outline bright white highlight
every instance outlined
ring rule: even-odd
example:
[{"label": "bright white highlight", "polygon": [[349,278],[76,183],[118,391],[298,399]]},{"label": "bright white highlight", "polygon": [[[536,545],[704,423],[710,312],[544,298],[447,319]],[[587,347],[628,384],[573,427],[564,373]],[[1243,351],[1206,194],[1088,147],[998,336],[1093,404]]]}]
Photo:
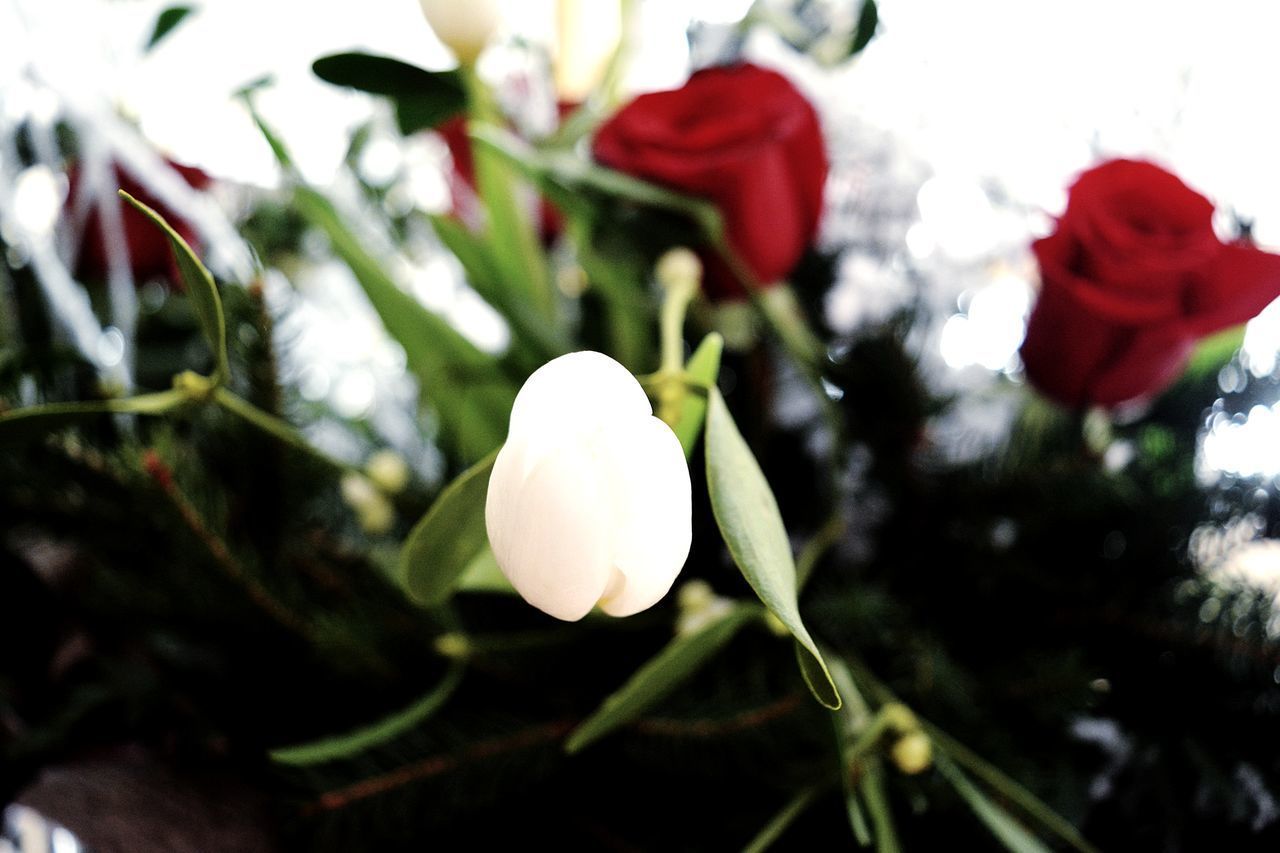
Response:
[{"label": "bright white highlight", "polygon": [[960,369],[975,364],[991,370],[1009,370],[1025,333],[1025,319],[1030,303],[1030,290],[1027,283],[1009,274],[974,294],[965,313],[951,316],[943,327],[939,346],[944,360],[952,368]]}]

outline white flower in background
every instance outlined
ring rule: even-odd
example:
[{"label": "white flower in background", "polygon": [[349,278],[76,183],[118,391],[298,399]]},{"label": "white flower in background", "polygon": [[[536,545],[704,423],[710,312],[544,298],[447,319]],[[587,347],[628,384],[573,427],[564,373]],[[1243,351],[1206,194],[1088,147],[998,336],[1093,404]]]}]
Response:
[{"label": "white flower in background", "polygon": [[454,52],[461,64],[472,65],[497,30],[500,20],[497,0],[419,0],[426,18],[439,40]]},{"label": "white flower in background", "polygon": [[517,591],[532,605],[557,618],[573,621],[582,618],[596,605],[612,616],[628,616],[652,606],[668,592],[688,556],[691,540],[691,487],[689,471],[680,443],[668,426],[656,417],[641,386],[621,364],[598,352],[577,352],[554,359],[534,373],[519,392],[513,407],[507,442],[499,453],[489,483],[486,508],[488,537],[499,567]]}]

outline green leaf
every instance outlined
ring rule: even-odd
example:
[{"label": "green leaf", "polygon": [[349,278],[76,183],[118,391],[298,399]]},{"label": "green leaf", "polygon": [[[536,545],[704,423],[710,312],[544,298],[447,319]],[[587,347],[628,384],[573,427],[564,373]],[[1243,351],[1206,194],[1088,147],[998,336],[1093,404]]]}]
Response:
[{"label": "green leaf", "polygon": [[472,129],[472,137],[481,147],[492,151],[506,160],[532,180],[544,194],[556,201],[581,207],[583,200],[577,196],[585,193],[634,204],[661,209],[688,217],[700,226],[708,239],[716,239],[723,231],[722,220],[715,205],[705,200],[682,194],[591,162],[576,154],[563,151],[535,149],[511,133],[491,125]]},{"label": "green leaf", "polygon": [[220,385],[229,378],[229,371],[226,338],[226,323],[220,297],[213,277],[186,242],[158,213],[123,190],[119,190],[119,195],[147,217],[165,233],[178,266],[184,286],[193,306],[203,333],[214,354],[215,360],[215,370],[210,378],[215,386]]},{"label": "green leaf", "polygon": [[15,444],[35,439],[63,426],[88,417],[116,413],[159,415],[170,411],[188,401],[186,395],[175,389],[131,397],[94,401],[44,404],[13,410],[0,415],[0,444]]},{"label": "green leaf", "polygon": [[804,811],[815,799],[819,791],[818,786],[811,786],[803,789],[779,811],[743,849],[743,853],[763,853],[771,847],[785,831]]},{"label": "green leaf", "polygon": [[278,763],[295,766],[307,766],[352,757],[395,738],[419,725],[441,708],[460,684],[465,667],[461,661],[453,661],[440,683],[409,707],[373,724],[345,734],[306,744],[274,750],[269,753],[272,760]]},{"label": "green leaf", "polygon": [[144,52],[151,51],[191,14],[196,10],[190,5],[175,5],[165,9],[158,15],[151,34],[144,48]]},{"label": "green leaf", "polygon": [[625,684],[607,698],[599,708],[572,732],[565,744],[566,752],[575,753],[621,726],[632,721],[673,692],[733,638],[742,627],[762,614],[755,606],[738,605],[718,619],[692,633],[676,636],[665,648],[633,674]]},{"label": "green leaf", "polygon": [[876,31],[878,24],[878,10],[875,0],[864,0],[861,8],[857,25],[852,38],[848,53],[848,57],[853,57],[862,51],[871,41]]},{"label": "green leaf", "polygon": [[295,206],[300,215],[327,235],[334,250],[351,268],[390,335],[404,348],[409,367],[418,378],[421,392],[439,415],[447,442],[468,461],[479,459],[499,445],[505,436],[507,421],[516,390],[494,357],[479,350],[445,320],[426,308],[412,295],[402,290],[345,224],[331,203],[314,189],[300,185],[295,187]]},{"label": "green leaf", "polygon": [[[546,258],[528,205],[524,203],[525,188],[512,164],[489,148],[472,142],[476,190],[483,204],[486,221],[486,232],[506,285],[516,298],[525,297],[544,317],[555,318],[557,305]],[[470,132],[483,123],[502,124],[506,120],[491,92],[471,69],[463,70],[462,78],[467,91],[470,120],[467,125]]]},{"label": "green leaf", "polygon": [[755,458],[738,429],[718,389],[710,391],[705,433],[705,449],[709,495],[716,521],[735,562],[760,599],[793,635],[808,658],[801,670],[815,696],[826,708],[837,709],[841,704],[840,695],[816,644],[802,621],[797,600],[796,570],[789,541],[774,495]]},{"label": "green leaf", "polygon": [[568,338],[511,288],[505,286],[502,272],[488,243],[456,219],[447,216],[433,215],[428,217],[442,243],[453,253],[465,270],[468,282],[478,294],[503,315],[514,331],[513,346],[526,345],[533,348],[535,363],[528,365],[531,370],[573,348]]},{"label": "green leaf", "polygon": [[1216,374],[1231,360],[1243,344],[1246,326],[1242,324],[1216,333],[1205,338],[1198,343],[1191,356],[1187,368],[1184,373],[1184,380],[1198,381],[1211,374]]},{"label": "green leaf", "polygon": [[[844,701],[841,708],[833,717],[840,767],[840,773],[847,814],[854,837],[860,846],[867,847],[872,843],[872,834],[859,796],[864,780],[861,774],[855,775],[852,765],[856,758],[856,749],[862,735],[872,724],[873,716],[865,699],[861,694],[845,660],[833,655],[829,663],[831,674]],[[888,821],[889,841],[893,842],[891,815],[872,815],[877,827]]]},{"label": "green leaf", "polygon": [[609,335],[609,354],[633,372],[637,372],[652,356],[653,303],[648,291],[648,273],[653,263],[636,246],[632,236],[614,231],[610,234],[603,233],[605,228],[585,228],[575,223],[569,230],[577,251],[577,258],[594,291],[601,299]]},{"label": "green leaf", "polygon": [[698,438],[702,434],[708,405],[708,396],[701,389],[715,386],[718,376],[723,348],[723,338],[716,332],[707,335],[687,361],[685,368],[686,378],[692,383],[702,387],[691,389],[683,398],[678,419],[672,428],[684,449],[686,457],[691,457]]},{"label": "green leaf", "polygon": [[517,594],[497,564],[495,556],[486,541],[485,547],[469,562],[455,585],[455,591],[486,593],[498,593],[512,595]]},{"label": "green leaf", "polygon": [[856,790],[851,786],[846,786],[844,793],[846,812],[854,838],[860,847],[869,847],[873,841],[865,812],[859,800]]},{"label": "green leaf", "polygon": [[445,600],[468,567],[487,546],[485,507],[489,480],[497,455],[495,451],[460,475],[442,491],[429,510],[411,531],[402,548],[399,565],[400,576],[409,595],[423,605],[435,605]]},{"label": "green leaf", "polygon": [[900,853],[901,848],[897,835],[885,784],[883,762],[876,755],[865,758],[863,765],[863,776],[859,783],[859,789],[871,816],[878,853]]},{"label": "green leaf", "polygon": [[935,764],[977,816],[1007,849],[1015,853],[1049,853],[1049,848],[1041,842],[1010,814],[990,800],[943,752],[935,755]]},{"label": "green leaf", "polygon": [[942,730],[922,719],[922,725],[939,752],[945,753],[945,757],[962,766],[1007,801],[1019,807],[1025,815],[1035,820],[1044,828],[1081,853],[1098,853],[1097,848],[1087,841],[1072,824],[1053,810],[1030,791],[996,767]]},{"label": "green leaf", "polygon": [[313,72],[323,80],[332,84],[390,98],[395,105],[398,124],[404,136],[435,127],[463,111],[466,106],[465,88],[458,70],[430,71],[393,58],[358,52],[347,52],[321,57],[312,64]]}]

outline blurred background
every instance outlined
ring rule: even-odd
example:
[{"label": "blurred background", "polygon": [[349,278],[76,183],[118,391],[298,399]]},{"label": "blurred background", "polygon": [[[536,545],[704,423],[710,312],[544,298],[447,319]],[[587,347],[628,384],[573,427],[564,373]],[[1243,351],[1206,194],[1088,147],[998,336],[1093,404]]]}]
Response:
[{"label": "blurred background", "polygon": [[[284,405],[316,448],[353,465],[383,447],[403,457],[422,496],[431,495],[455,472],[430,419],[421,417],[404,350],[388,337],[350,268],[291,212],[281,170],[245,99],[288,146],[302,178],[334,199],[405,287],[486,353],[506,352],[512,332],[469,285],[460,263],[416,217],[460,209],[449,142],[434,130],[402,135],[388,100],[331,85],[311,71],[317,57],[353,49],[389,56],[435,71],[454,65],[412,0],[220,0],[183,6],[149,0],[0,0],[0,341],[21,336],[12,294],[36,291],[49,307],[48,334],[100,388],[120,392],[159,386],[203,344],[180,336],[139,361],[139,328],[165,328],[174,302],[162,269],[139,268],[115,192],[118,185],[154,200],[179,221],[219,279],[255,283],[274,325]],[[638,0],[632,53],[620,86],[630,94],[678,86],[693,69],[737,56],[781,70],[812,100],[821,117],[832,163],[818,248],[832,280],[809,305],[833,338],[851,346],[889,325],[936,406],[920,417],[933,464],[976,470],[1012,440],[1028,394],[1018,353],[1037,284],[1031,241],[1050,232],[1074,176],[1102,159],[1123,156],[1153,158],[1215,201],[1219,236],[1250,235],[1261,248],[1280,251],[1280,113],[1270,106],[1280,70],[1280,5],[1243,0],[1214,3],[1094,0],[1049,4],[996,0],[881,0],[876,38],[851,62],[832,57],[822,35],[852,26],[859,6],[834,0],[773,4],[791,25],[742,28],[745,0]],[[1183,538],[1151,547],[1190,562],[1199,578],[1272,601],[1280,594],[1276,493],[1280,467],[1280,307],[1273,305],[1246,327],[1238,349],[1175,399],[1191,428],[1187,442],[1167,445],[1191,455],[1196,495]],[[579,101],[595,85],[622,31],[614,4],[577,0],[503,0],[503,30],[478,65],[519,131],[533,140],[555,132],[558,103]],[[1071,716],[1071,742],[1089,744],[1103,757],[1079,773],[1087,784],[1063,810],[1087,814],[1083,800],[1103,801],[1145,754],[1116,719],[1101,711]],[[1264,776],[1275,769],[1274,741],[1255,741],[1258,762],[1228,760],[1222,773],[1232,822],[1251,843],[1276,829],[1280,808]],[[854,564],[867,558],[876,526],[910,498],[878,486],[870,456],[851,472],[868,521],[841,554]],[[1123,412],[1094,445],[1102,470],[1118,475],[1166,438],[1123,429],[1151,412]],[[75,840],[15,805],[0,849],[78,851]],[[768,412],[779,429],[801,431],[816,418],[816,406],[798,383],[783,381]],[[1276,710],[1280,660],[1271,651],[1249,663],[1272,678],[1239,703],[1260,720]],[[1280,616],[1250,612],[1221,630],[1274,649]],[[1231,609],[1226,599],[1183,586],[1191,621],[1217,627]],[[1022,531],[1005,504],[983,521],[984,546],[1001,553]],[[1141,553],[1139,541],[1100,521],[1097,560]],[[35,403],[45,391],[32,376],[17,377],[12,405]],[[1124,839],[1122,806],[1100,817],[1103,838]],[[1183,849],[1152,828],[1147,849]],[[891,407],[893,394],[874,392],[860,406]],[[26,536],[0,514],[0,539]],[[255,333],[248,324],[231,329],[251,351]],[[1160,798],[1143,787],[1137,813]]]}]

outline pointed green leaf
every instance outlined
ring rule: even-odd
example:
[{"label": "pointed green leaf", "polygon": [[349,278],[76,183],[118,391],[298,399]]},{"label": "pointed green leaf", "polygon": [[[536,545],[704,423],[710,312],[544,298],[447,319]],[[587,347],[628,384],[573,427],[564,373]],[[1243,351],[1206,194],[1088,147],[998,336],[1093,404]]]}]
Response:
[{"label": "pointed green leaf", "polygon": [[401,552],[399,571],[406,590],[415,601],[428,606],[438,604],[447,598],[458,580],[487,545],[485,509],[489,478],[498,453],[496,449],[481,461],[464,472],[444,489],[428,511],[408,535]]},{"label": "pointed green leaf", "polygon": [[504,316],[515,332],[513,345],[526,344],[534,348],[537,362],[531,369],[571,350],[573,345],[560,330],[538,313],[528,301],[520,298],[512,289],[505,286],[500,266],[494,258],[492,249],[483,238],[467,229],[461,222],[451,217],[434,215],[429,218],[437,235],[463,266],[468,282],[477,293]]},{"label": "pointed green leaf", "polygon": [[862,51],[869,43],[873,37],[878,25],[878,10],[875,0],[864,0],[860,12],[856,28],[849,49],[848,56],[852,57]]},{"label": "pointed green leaf", "polygon": [[500,368],[496,358],[478,349],[441,317],[423,306],[413,295],[401,289],[381,264],[366,250],[325,197],[307,186],[295,186],[295,207],[306,219],[327,235],[336,254],[348,264],[389,333],[405,349],[408,365],[419,380],[421,392],[439,415],[448,442],[467,460],[480,459],[503,440],[516,389]]},{"label": "pointed green leaf", "polygon": [[395,105],[398,124],[402,133],[406,135],[435,127],[464,110],[466,106],[465,90],[458,70],[430,71],[393,58],[358,52],[348,52],[321,57],[312,64],[313,72],[321,79],[332,84],[390,98]]},{"label": "pointed green leaf", "polygon": [[935,764],[977,816],[1007,849],[1015,853],[1049,853],[1049,848],[1041,842],[1010,814],[990,800],[949,758],[944,752],[935,755]]},{"label": "pointed green leaf", "polygon": [[686,378],[699,388],[691,388],[684,398],[673,430],[680,441],[687,457],[691,457],[698,438],[702,433],[708,404],[707,391],[702,390],[715,386],[718,377],[723,346],[723,338],[716,332],[707,335],[687,361],[685,368]]},{"label": "pointed green leaf", "polygon": [[188,5],[175,5],[164,9],[157,17],[151,34],[144,48],[144,52],[151,51],[191,14],[195,11],[193,7]]},{"label": "pointed green leaf", "polygon": [[841,699],[821,654],[801,618],[797,598],[796,571],[789,540],[773,493],[749,447],[741,435],[718,389],[710,390],[705,432],[705,449],[709,495],[717,523],[735,563],[762,601],[793,635],[803,651],[803,674],[818,701],[828,708],[840,708]]},{"label": "pointed green leaf", "polygon": [[815,799],[819,791],[818,786],[811,786],[803,789],[779,811],[743,849],[743,853],[764,853],[780,838],[785,831],[804,811]]},{"label": "pointed green leaf", "polygon": [[214,354],[215,370],[210,378],[215,385],[221,385],[229,376],[226,340],[226,323],[220,297],[213,277],[183,238],[154,210],[136,199],[123,190],[119,190],[119,195],[146,216],[165,233],[178,266],[184,286],[193,306],[203,333]]},{"label": "pointed green leaf", "polygon": [[497,564],[494,554],[486,541],[484,548],[469,562],[455,585],[455,591],[487,593],[517,594]]},{"label": "pointed green leaf", "polygon": [[1017,806],[1025,815],[1081,853],[1098,853],[1098,849],[1086,840],[1072,824],[1054,811],[1029,790],[1001,770],[937,727],[922,719],[922,725],[939,752],[945,753],[945,757],[974,775],[986,786],[997,793],[1005,800]]},{"label": "pointed green leaf", "polygon": [[186,395],[175,389],[131,397],[94,401],[44,404],[13,410],[0,415],[0,444],[15,444],[41,437],[65,425],[92,416],[116,413],[127,413],[147,415],[159,415],[174,409],[187,401]]},{"label": "pointed green leaf", "polygon": [[352,757],[395,738],[421,724],[441,708],[460,684],[465,666],[461,661],[454,661],[450,665],[441,682],[425,695],[408,707],[369,726],[341,735],[306,744],[270,751],[270,758],[277,763],[296,766],[305,766]]},{"label": "pointed green leaf", "polygon": [[252,98],[246,95],[245,102],[283,169],[294,181],[294,210],[328,237],[334,252],[349,266],[391,336],[404,348],[409,368],[418,379],[422,397],[430,403],[440,419],[445,442],[468,462],[481,458],[501,442],[516,390],[496,358],[479,350],[444,319],[427,309],[411,294],[401,289],[381,264],[364,247],[327,198],[301,182],[285,145],[253,107]]},{"label": "pointed green leaf", "polygon": [[885,784],[883,764],[879,757],[871,756],[864,760],[863,768],[864,772],[859,784],[859,790],[870,812],[878,853],[900,853],[901,847],[898,838]]},{"label": "pointed green leaf", "polygon": [[762,614],[755,606],[738,605],[721,617],[692,633],[677,636],[657,655],[635,672],[627,682],[604,701],[600,708],[574,730],[566,741],[565,750],[571,753],[577,752],[619,727],[633,720],[672,693],[733,638],[742,627]]},{"label": "pointed green leaf", "polygon": [[[550,272],[530,207],[523,203],[526,188],[522,178],[510,162],[488,147],[471,142],[476,189],[484,209],[486,235],[493,250],[494,259],[503,272],[504,284],[518,298],[524,298],[539,312],[549,318],[555,317],[557,311],[555,290],[551,281]],[[469,131],[484,123],[503,124],[506,119],[491,91],[471,69],[465,69],[461,76],[468,96]]]}]

